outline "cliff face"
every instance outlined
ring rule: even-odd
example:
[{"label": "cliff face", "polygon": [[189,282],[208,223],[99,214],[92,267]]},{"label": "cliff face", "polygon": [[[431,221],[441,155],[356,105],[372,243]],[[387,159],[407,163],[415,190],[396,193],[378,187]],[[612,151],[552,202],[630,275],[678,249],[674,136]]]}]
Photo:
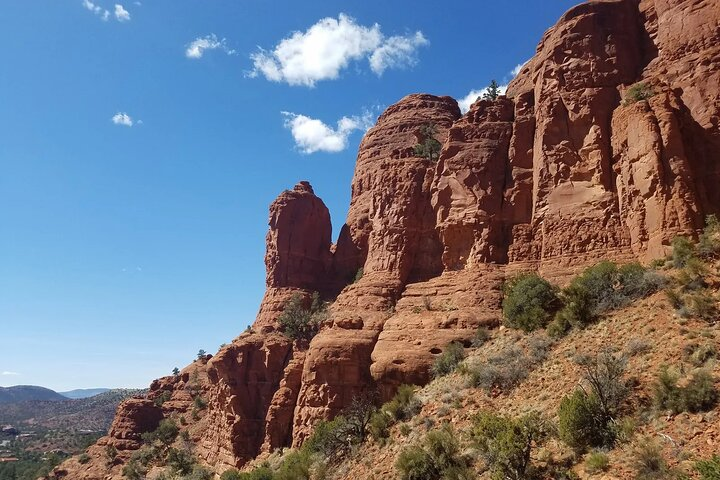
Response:
[{"label": "cliff face", "polygon": [[[270,208],[270,228],[267,238],[267,290],[253,328],[224,347],[207,363],[207,408],[196,448],[201,458],[219,471],[284,446],[301,444],[317,421],[338,414],[358,393],[375,388],[387,399],[401,383],[425,384],[434,357],[452,340],[468,344],[479,325],[498,325],[502,281],[511,273],[532,268],[559,281],[600,258],[647,261],[666,254],[675,234],[697,235],[705,215],[720,211],[720,9],[715,0],[592,0],[570,10],[543,37],[534,56],[508,88],[507,95],[494,101],[478,100],[463,117],[453,98],[411,94],[386,110],[360,143],[349,214],[336,245],[331,245],[329,212],[306,181],[281,194]],[[277,331],[277,318],[293,293],[309,298],[314,290],[333,301],[328,322],[310,343],[292,342]],[[444,143],[437,163],[412,154],[423,124],[434,122]],[[154,420],[157,412],[131,413],[144,406],[127,403],[118,411],[118,426]],[[629,88],[641,82],[654,94],[645,101],[625,101]],[[363,277],[350,284],[361,268]]]}]

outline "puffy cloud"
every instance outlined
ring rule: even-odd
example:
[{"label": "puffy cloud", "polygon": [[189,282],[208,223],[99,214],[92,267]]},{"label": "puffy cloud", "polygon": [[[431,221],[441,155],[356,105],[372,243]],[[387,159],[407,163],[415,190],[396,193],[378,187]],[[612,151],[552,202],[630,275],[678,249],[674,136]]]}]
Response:
[{"label": "puffy cloud", "polygon": [[187,58],[196,59],[201,58],[206,50],[220,49],[230,56],[236,51],[231,49],[227,46],[226,38],[218,39],[215,34],[211,34],[204,37],[198,37],[187,46],[185,53]]},{"label": "puffy cloud", "polygon": [[123,126],[132,127],[134,123],[133,119],[127,114],[123,112],[117,112],[111,119],[114,125],[119,125]]},{"label": "puffy cloud", "polygon": [[394,36],[389,38],[378,48],[372,53],[369,59],[371,69],[379,76],[388,68],[401,68],[415,65],[417,62],[417,57],[416,52],[419,47],[430,43],[419,30],[414,36]]},{"label": "puffy cloud", "polygon": [[344,14],[340,14],[337,19],[328,17],[320,20],[304,32],[295,32],[278,43],[271,52],[261,49],[251,55],[254,67],[248,76],[255,77],[262,75],[268,80],[312,87],[318,81],[338,78],[340,72],[352,62],[367,58],[374,73],[380,75],[388,68],[400,68],[414,65],[417,61],[416,49],[429,43],[421,32],[406,36],[385,37],[377,23],[369,27],[357,24],[354,19]]},{"label": "puffy cloud", "polygon": [[348,139],[351,133],[357,130],[365,131],[371,127],[373,119],[371,113],[367,112],[360,116],[342,117],[337,123],[337,127],[333,128],[320,120],[311,118],[307,116],[290,112],[281,112],[285,117],[285,127],[290,130],[297,147],[302,153],[309,154],[320,151],[334,153],[342,151],[347,147]]},{"label": "puffy cloud", "polygon": [[115,17],[119,22],[123,22],[128,21],[131,19],[130,13],[121,5],[119,4],[115,4],[114,7],[114,13]]},{"label": "puffy cloud", "polygon": [[[488,88],[484,88],[479,90],[472,90],[464,97],[458,100],[458,104],[462,113],[467,112],[472,104],[480,97],[487,93]],[[507,88],[507,85],[499,85],[500,95],[504,94]]]},{"label": "puffy cloud", "polygon": [[511,71],[510,73],[513,78],[517,76],[520,72],[527,62],[524,63],[520,64],[519,64],[514,67]]},{"label": "puffy cloud", "polygon": [[90,0],[83,0],[82,3],[84,7],[98,16],[104,21],[106,21],[109,19],[110,13],[108,10],[104,9],[98,5],[97,5]]}]

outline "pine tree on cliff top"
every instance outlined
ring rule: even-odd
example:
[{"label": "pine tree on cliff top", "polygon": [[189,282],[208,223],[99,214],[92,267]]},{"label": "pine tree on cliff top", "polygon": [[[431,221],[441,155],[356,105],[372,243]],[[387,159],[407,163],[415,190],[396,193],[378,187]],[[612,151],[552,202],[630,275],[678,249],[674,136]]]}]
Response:
[{"label": "pine tree on cliff top", "polygon": [[493,79],[490,84],[487,88],[487,91],[483,95],[483,100],[496,100],[501,93],[499,84]]}]

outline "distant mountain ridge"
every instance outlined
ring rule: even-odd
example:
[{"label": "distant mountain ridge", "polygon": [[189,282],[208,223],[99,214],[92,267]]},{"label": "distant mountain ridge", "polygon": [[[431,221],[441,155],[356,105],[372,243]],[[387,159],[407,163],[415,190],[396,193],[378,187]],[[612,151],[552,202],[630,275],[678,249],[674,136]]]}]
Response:
[{"label": "distant mountain ridge", "polygon": [[108,388],[93,388],[91,389],[76,389],[69,391],[61,392],[57,392],[63,396],[72,399],[79,399],[92,397],[102,393],[112,390]]},{"label": "distant mountain ridge", "polygon": [[119,403],[126,398],[138,395],[145,395],[147,391],[136,389],[112,389],[93,396],[84,398],[70,399],[50,390],[61,398],[60,399],[46,400],[31,400],[17,401],[0,404],[0,424],[10,424],[21,427],[31,425],[37,425],[54,430],[73,431],[107,431]]},{"label": "distant mountain ridge", "polygon": [[0,404],[4,404],[28,401],[59,401],[66,400],[68,398],[50,389],[38,386],[26,385],[16,385],[18,386],[6,387],[0,387]]}]

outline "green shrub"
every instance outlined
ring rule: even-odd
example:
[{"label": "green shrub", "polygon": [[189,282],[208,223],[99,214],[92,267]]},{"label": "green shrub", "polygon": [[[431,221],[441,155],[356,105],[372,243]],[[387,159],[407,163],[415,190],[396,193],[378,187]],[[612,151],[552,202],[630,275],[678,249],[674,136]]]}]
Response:
[{"label": "green shrub", "polygon": [[198,395],[194,397],[193,402],[193,407],[199,410],[203,410],[207,407],[207,403],[203,398]]},{"label": "green shrub", "polygon": [[431,161],[435,161],[439,159],[439,155],[442,147],[441,143],[435,138],[438,133],[437,126],[432,123],[428,123],[420,127],[419,138],[419,143],[414,146],[413,150],[415,155],[421,157],[426,158]]},{"label": "green shrub", "polygon": [[707,362],[717,356],[717,350],[714,344],[708,343],[701,344],[703,345],[695,344],[689,345],[685,348],[684,355],[684,359],[696,367],[702,367]]},{"label": "green shrub", "polygon": [[397,392],[391,401],[385,404],[380,409],[386,411],[397,421],[401,421],[408,420],[415,416],[423,406],[415,394],[415,386],[404,384],[399,387]]},{"label": "green shrub", "polygon": [[489,393],[496,389],[506,393],[523,381],[534,367],[544,361],[553,342],[547,335],[537,332],[524,338],[524,342],[527,348],[527,354],[518,344],[505,348],[497,354],[490,357],[484,362],[468,365],[466,371],[469,375],[469,382],[472,386],[484,389]]},{"label": "green shrub", "polygon": [[561,401],[558,412],[559,419],[558,432],[561,439],[577,452],[582,452],[591,447],[613,447],[617,437],[616,416],[628,392],[627,384],[623,378],[626,362],[625,357],[612,354],[608,349],[593,357],[581,357],[576,360],[583,369],[583,381],[590,389],[579,388]]},{"label": "green shrub", "polygon": [[87,453],[83,453],[78,456],[78,459],[77,459],[80,464],[87,464],[91,459],[91,458]]},{"label": "green shrub", "polygon": [[413,386],[404,384],[399,387],[397,392],[393,399],[385,404],[372,414],[369,424],[369,431],[372,437],[376,440],[382,440],[388,437],[390,427],[396,422],[410,419],[418,413],[422,405],[415,395],[415,389]]},{"label": "green shrub", "polygon": [[600,452],[593,452],[588,455],[585,461],[585,469],[587,472],[592,474],[606,471],[609,467],[609,459],[606,453]]},{"label": "green shrub", "polygon": [[672,260],[674,268],[684,268],[689,260],[695,257],[695,246],[687,237],[681,236],[677,236],[671,241],[672,251]]},{"label": "green shrub", "polygon": [[168,445],[174,441],[179,432],[179,428],[173,419],[162,419],[158,427],[155,431],[142,434],[142,438],[145,443],[152,443],[157,440],[166,445]]},{"label": "green shrub", "polygon": [[548,436],[548,427],[538,414],[529,414],[517,419],[499,416],[493,413],[482,412],[474,418],[471,434],[488,467],[493,473],[494,478],[516,480],[523,480],[531,476],[531,454],[533,448],[541,445]]},{"label": "green shrub", "polygon": [[598,448],[614,444],[614,434],[609,421],[602,413],[599,402],[596,396],[577,389],[570,395],[563,398],[560,404],[558,412],[559,419],[558,424],[558,432],[561,440],[577,452],[582,452],[592,447]]},{"label": "green shrub", "polygon": [[400,474],[400,478],[404,480],[425,480],[458,479],[463,478],[467,470],[467,462],[460,454],[460,445],[453,431],[448,426],[444,428],[428,432],[422,445],[408,447],[402,450],[396,462],[396,467]]},{"label": "green shrub", "polygon": [[560,305],[556,287],[534,273],[526,273],[518,276],[507,282],[504,287],[504,295],[502,303],[502,308],[504,323],[508,327],[521,329],[528,332],[545,327]]},{"label": "green shrub", "polygon": [[662,453],[662,449],[658,443],[650,439],[646,438],[636,444],[633,453],[633,465],[636,475],[636,480],[663,480],[671,478],[671,471]]},{"label": "green shrub", "polygon": [[457,342],[453,342],[448,345],[440,356],[436,358],[431,369],[432,376],[436,378],[447,375],[455,370],[460,362],[465,358],[465,354],[463,345]]},{"label": "green shrub", "polygon": [[703,232],[700,236],[697,246],[697,253],[700,257],[707,258],[715,258],[720,252],[720,222],[715,215],[708,215],[706,218],[706,225]]},{"label": "green shrub", "polygon": [[700,370],[694,373],[684,386],[678,386],[680,376],[675,372],[670,370],[667,366],[662,366],[654,386],[654,404],[656,408],[670,411],[677,413],[687,411],[692,413],[710,410],[716,404],[718,396],[713,377],[706,370]]},{"label": "green shrub", "polygon": [[503,350],[496,355],[491,357],[485,362],[469,366],[468,371],[470,377],[469,381],[472,386],[484,389],[487,392],[491,392],[495,389],[507,392],[514,388],[526,378],[530,371],[532,366],[529,360],[522,350],[518,346],[513,346]]},{"label": "green shrub", "polygon": [[710,459],[697,461],[695,467],[696,469],[701,476],[701,480],[720,480],[720,455],[713,455]]},{"label": "green shrub", "polygon": [[370,435],[377,441],[381,441],[389,436],[389,429],[394,423],[394,419],[385,411],[381,409],[374,413],[371,417],[369,427]]},{"label": "green shrub", "polygon": [[629,264],[619,267],[611,262],[603,261],[585,270],[582,274],[575,278],[567,288],[563,290],[564,307],[559,311],[556,317],[557,325],[553,327],[553,336],[561,335],[570,326],[578,328],[583,328],[594,320],[598,315],[624,306],[636,299],[648,296],[665,285],[665,279],[655,271],[649,270],[637,263]]},{"label": "green shrub", "polygon": [[171,447],[168,451],[166,458],[166,464],[175,472],[182,475],[190,474],[197,462],[189,451],[173,448]]},{"label": "green shrub", "polygon": [[429,480],[442,478],[429,454],[421,446],[410,446],[401,451],[396,462],[396,467],[400,474],[400,478],[404,480]]},{"label": "green shrub", "polygon": [[129,480],[144,480],[147,473],[147,469],[141,464],[135,460],[131,460],[123,467],[122,471],[122,475]]},{"label": "green shrub", "polygon": [[310,480],[313,463],[311,453],[303,449],[289,453],[284,459],[282,463],[272,478],[274,480]]},{"label": "green shrub", "polygon": [[[320,421],[315,427],[312,434],[304,443],[303,449],[311,453],[320,453],[329,458],[341,457],[347,453],[352,443],[357,442],[357,439],[352,438],[352,433],[349,425],[346,419],[342,415],[338,415],[332,421]],[[350,441],[347,440],[350,436]]]},{"label": "green shrub", "polygon": [[716,302],[713,296],[706,292],[700,292],[688,296],[686,300],[691,313],[695,317],[706,321],[710,323],[715,323],[720,316]]},{"label": "green shrub", "polygon": [[626,92],[624,101],[626,105],[646,100],[654,96],[654,92],[650,86],[643,82],[639,82],[631,86]]},{"label": "green shrub", "polygon": [[159,395],[155,398],[154,402],[156,406],[161,406],[167,401],[171,399],[172,392],[165,390]]},{"label": "green shrub", "polygon": [[194,465],[190,473],[181,478],[184,480],[211,480],[214,478],[214,474],[211,471],[204,467],[199,465]]},{"label": "green shrub", "polygon": [[477,348],[482,346],[490,340],[491,336],[490,331],[485,327],[479,327],[472,341],[472,346]]},{"label": "green shrub", "polygon": [[683,401],[685,409],[692,413],[707,411],[713,408],[717,401],[718,397],[717,391],[714,384],[714,379],[710,373],[704,370],[701,370],[693,374],[687,385],[683,389]]},{"label": "green shrub", "polygon": [[268,465],[263,465],[253,469],[249,472],[240,472],[234,468],[226,471],[221,475],[220,480],[274,480],[274,474]]},{"label": "green shrub", "polygon": [[327,312],[325,304],[321,301],[317,292],[314,292],[310,308],[307,308],[303,296],[299,294],[294,294],[285,306],[282,313],[278,318],[280,329],[285,335],[292,339],[300,339],[309,340],[316,335],[320,327],[327,320]]},{"label": "green shrub", "polygon": [[[234,469],[229,469],[231,470],[227,470],[221,475],[220,480],[247,480],[242,477],[240,472],[238,470]],[[271,471],[271,475],[268,479],[268,480],[272,480],[272,473]]]}]

